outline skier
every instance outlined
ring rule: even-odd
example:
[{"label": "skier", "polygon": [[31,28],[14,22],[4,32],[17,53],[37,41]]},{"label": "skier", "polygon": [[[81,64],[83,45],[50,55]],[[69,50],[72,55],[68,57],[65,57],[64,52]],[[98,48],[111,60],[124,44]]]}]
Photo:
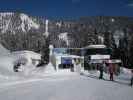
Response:
[{"label": "skier", "polygon": [[112,63],[111,65],[110,63],[109,68],[110,80],[113,81],[114,80],[113,76],[114,72],[114,67]]},{"label": "skier", "polygon": [[131,71],[131,83],[130,84],[132,88],[133,82],[133,68]]},{"label": "skier", "polygon": [[99,68],[100,74],[99,79],[103,79],[103,67],[100,63]]}]

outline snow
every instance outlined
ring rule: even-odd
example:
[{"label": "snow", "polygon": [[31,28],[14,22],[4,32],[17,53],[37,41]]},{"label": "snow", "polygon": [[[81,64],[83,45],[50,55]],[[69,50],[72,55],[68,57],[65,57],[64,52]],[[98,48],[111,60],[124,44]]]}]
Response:
[{"label": "snow", "polygon": [[13,69],[11,69],[13,59],[11,59],[9,55],[10,55],[10,51],[5,48],[0,44],[0,78],[6,78],[7,80],[8,76],[11,76],[13,71]]},{"label": "snow", "polygon": [[[12,65],[13,67],[13,62],[17,57],[15,56],[23,54],[28,53],[32,56],[32,55],[37,59],[39,59],[39,57],[35,55],[39,55],[31,51],[18,51],[11,54],[10,53],[6,55],[0,55],[0,96],[1,100],[53,100],[103,100],[132,100],[133,98],[133,89],[129,86],[131,75],[131,71],[130,69],[122,68],[120,70],[120,75],[114,77],[116,81],[109,81],[109,75],[106,73],[102,74],[104,75],[104,80],[100,80],[98,79],[99,73],[99,71],[86,71],[82,70],[82,74],[81,74],[74,72],[70,72],[70,69],[64,70],[55,71],[51,73],[46,73],[46,67],[39,68],[33,68],[32,64],[29,64],[29,68],[25,73],[27,74],[28,71],[28,75],[22,74],[24,73],[17,73],[13,72]],[[6,52],[9,51],[3,48],[5,47],[0,46],[0,52]],[[48,67],[52,66],[53,65],[49,64]],[[30,70],[32,68],[34,69]]]},{"label": "snow", "polygon": [[104,44],[104,37],[102,36],[98,36],[98,38],[101,44]]},{"label": "snow", "polygon": [[28,18],[30,17],[25,14],[20,14],[20,17],[22,21],[21,26],[22,30],[25,32],[26,31],[25,28],[26,30],[25,22],[28,26],[28,30],[30,30],[32,28],[38,29],[40,27],[39,24],[35,23],[31,18]]},{"label": "snow", "polygon": [[16,51],[11,53],[14,55],[19,55],[17,56],[21,55],[26,57],[26,56],[33,59],[39,59],[40,60],[41,59],[41,55],[32,51],[24,50],[22,51]]},{"label": "snow", "polygon": [[130,80],[131,76],[132,76],[131,69],[129,69],[121,67],[120,70],[121,73],[118,78],[120,79],[129,80]]},{"label": "snow", "polygon": [[57,22],[56,24],[59,28],[63,25],[62,24],[61,22]]},{"label": "snow", "polygon": [[53,68],[55,67],[53,65],[50,61],[49,64],[45,66],[44,73],[47,74],[51,73],[55,73],[57,71]]},{"label": "snow", "polygon": [[21,22],[20,20],[21,24],[14,28],[14,23],[12,19],[12,17],[14,17],[16,13],[8,12],[2,12],[4,13],[0,13],[0,25],[1,33],[7,33],[5,32],[10,31],[15,34],[15,31],[18,30],[22,30],[24,32],[28,31],[33,28],[35,29],[39,29],[40,25],[33,20],[33,18],[31,18],[27,15],[23,13],[20,13],[20,17],[19,15]]},{"label": "snow", "polygon": [[8,50],[4,47],[2,47],[4,46],[0,44],[0,55],[7,55],[11,52]]},{"label": "snow", "polygon": [[[18,76],[22,74],[24,75],[28,75],[34,68],[35,70],[35,67],[41,58],[41,55],[31,51],[18,51],[10,53],[0,55],[0,75],[1,79],[2,77],[6,79],[12,78],[15,77],[20,77]],[[13,68],[14,64],[19,63],[17,62],[25,64],[20,66],[22,68],[21,70],[23,71],[18,73],[14,72]],[[7,52],[8,50],[6,51],[6,48],[5,51],[2,49],[4,48],[0,48],[0,52]],[[36,62],[33,62],[33,60],[36,60]]]},{"label": "snow", "polygon": [[124,37],[124,32],[120,30],[116,30],[113,35],[115,42],[115,43],[117,46],[118,48],[119,44],[119,40]]},{"label": "snow", "polygon": [[10,17],[14,14],[9,12],[3,12],[5,13],[0,13],[0,28],[2,33],[6,32],[8,30],[11,19]]},{"label": "snow", "polygon": [[122,73],[127,74],[131,74],[131,69],[123,68],[120,69]]},{"label": "snow", "polygon": [[[114,82],[104,80],[100,80],[96,77],[94,77],[83,75],[75,74],[77,73],[68,72],[68,74],[65,74],[61,72],[55,74],[53,74],[39,78],[25,80],[21,81],[9,82],[5,84],[0,84],[0,98],[3,100],[46,100],[89,100],[132,100],[133,96],[132,94],[133,92],[133,88],[132,88],[126,84],[125,84]],[[97,73],[96,73],[92,75],[99,74]]]},{"label": "snow", "polygon": [[[133,97],[132,92],[133,94],[133,89],[129,85],[128,87],[130,80],[130,69],[122,68],[121,69],[121,73],[119,76],[115,76],[115,80],[114,82],[108,81],[109,77],[109,75],[105,73],[104,74],[104,80],[100,80],[98,79],[99,73],[99,71],[83,71],[82,69],[82,76],[78,73],[74,72],[70,72],[70,69],[64,70],[55,71],[51,73],[47,73],[47,70],[44,68],[52,67],[52,65],[50,64],[46,66],[48,67],[37,68],[33,68],[32,65],[33,64],[29,65],[29,69],[24,72],[26,73],[17,73],[13,72],[12,65],[13,67],[13,61],[17,58],[16,56],[24,54],[30,53],[31,57],[33,55],[36,59],[40,59],[39,58],[35,56],[39,54],[37,54],[31,51],[18,51],[11,54],[4,55],[0,55],[0,98],[3,100],[44,100],[44,98],[47,100],[99,100],[113,100],[111,99],[118,100],[132,100]],[[73,55],[72,55],[72,57],[77,57]],[[1,52],[5,52],[3,51],[0,49]],[[22,55],[26,57],[28,56]]]},{"label": "snow", "polygon": [[[131,71],[131,69],[127,69],[127,68],[120,67],[120,74],[118,76],[114,75],[115,84],[116,83],[124,84],[128,86],[129,86],[131,77],[132,76]],[[96,70],[92,70],[91,72],[90,70],[88,74],[88,71],[82,71],[82,73],[88,76],[93,77],[97,77],[98,79],[100,72]],[[109,81],[109,76],[110,78],[109,74],[104,72],[103,74],[104,80]]]},{"label": "snow", "polygon": [[[22,63],[27,66],[36,66],[39,62],[40,59],[41,61],[41,55],[32,51],[28,51],[24,50],[26,51],[16,51],[11,53],[11,57],[12,56],[14,60],[14,64],[15,64],[19,63],[17,62]],[[33,62],[33,60],[34,60],[34,61]]]},{"label": "snow", "polygon": [[113,18],[112,17],[111,22],[115,22],[115,19]]},{"label": "snow", "polygon": [[106,46],[101,44],[102,45],[98,44],[100,45],[90,45],[84,48],[106,48]]},{"label": "snow", "polygon": [[67,46],[70,44],[69,36],[68,38],[68,33],[66,31],[65,33],[61,33],[58,35],[59,39],[63,40],[63,42],[64,40]]},{"label": "snow", "polygon": [[2,12],[4,13],[0,13],[0,16],[3,17],[10,16],[14,14],[15,13],[9,12]]},{"label": "snow", "polygon": [[13,64],[14,62],[14,64],[21,63],[24,65],[21,65],[21,69],[19,70],[23,70],[22,71],[25,75],[29,75],[31,71],[35,69],[37,64],[38,64],[41,59],[41,55],[32,51],[28,51],[24,50],[26,51],[20,51],[12,52],[12,54],[11,55],[14,60]]},{"label": "snow", "polygon": [[100,59],[104,60],[102,59],[110,59],[110,55],[102,55],[99,54],[95,55],[90,55],[91,59],[97,60],[97,59],[101,60]]},{"label": "snow", "polygon": [[4,33],[8,30],[10,22],[11,22],[11,19],[7,20],[5,25],[2,31],[2,33]]}]

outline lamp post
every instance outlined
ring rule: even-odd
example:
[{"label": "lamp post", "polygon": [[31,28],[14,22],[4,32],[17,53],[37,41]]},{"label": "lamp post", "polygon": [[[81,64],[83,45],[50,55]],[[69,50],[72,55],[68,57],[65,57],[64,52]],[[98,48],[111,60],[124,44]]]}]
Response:
[{"label": "lamp post", "polygon": [[49,56],[49,63],[51,63],[51,61],[53,53],[53,47],[54,49],[53,45],[49,45],[49,51],[50,49]]},{"label": "lamp post", "polygon": [[45,36],[48,37],[49,36],[48,27],[49,21],[48,18],[45,22]]}]

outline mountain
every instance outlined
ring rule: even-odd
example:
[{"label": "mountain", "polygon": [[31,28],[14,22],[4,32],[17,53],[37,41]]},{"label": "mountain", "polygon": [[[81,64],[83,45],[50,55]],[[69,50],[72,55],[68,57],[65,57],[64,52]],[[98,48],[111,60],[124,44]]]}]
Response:
[{"label": "mountain", "polygon": [[3,33],[9,32],[13,33],[20,32],[25,32],[25,33],[33,29],[36,30],[40,28],[40,25],[35,18],[29,16],[23,13],[16,13],[6,12],[4,13],[0,13],[0,32]]}]

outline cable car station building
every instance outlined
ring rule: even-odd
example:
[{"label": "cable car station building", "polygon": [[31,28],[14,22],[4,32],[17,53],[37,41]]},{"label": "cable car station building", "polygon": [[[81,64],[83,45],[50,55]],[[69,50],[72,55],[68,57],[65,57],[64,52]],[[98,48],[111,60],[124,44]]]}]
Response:
[{"label": "cable car station building", "polygon": [[104,62],[108,63],[117,64],[121,63],[121,60],[117,59],[111,59],[111,49],[106,47],[105,45],[89,45],[89,46],[82,48],[54,48],[50,51],[52,51],[52,56],[51,54],[50,60],[56,70],[56,71],[64,69],[70,69],[70,71],[79,72],[82,70],[85,70],[92,69],[92,65],[96,66],[98,64],[103,64]]}]

